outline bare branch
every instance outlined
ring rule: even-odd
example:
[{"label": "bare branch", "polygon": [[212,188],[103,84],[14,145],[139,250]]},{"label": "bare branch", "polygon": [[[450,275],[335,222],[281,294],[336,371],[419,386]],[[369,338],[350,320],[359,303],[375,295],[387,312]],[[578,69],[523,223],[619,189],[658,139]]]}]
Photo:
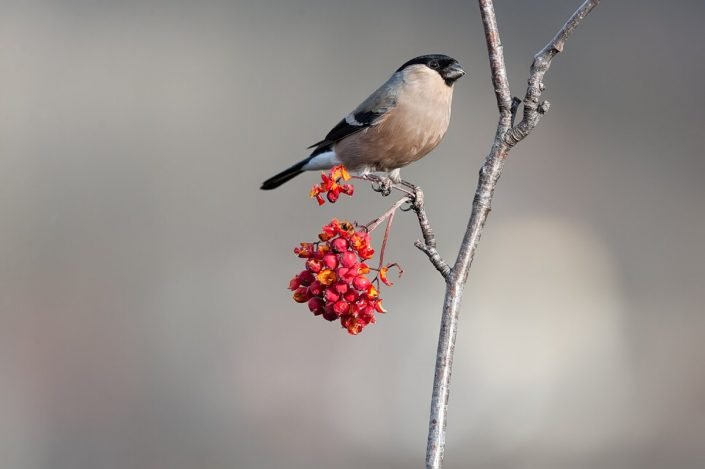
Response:
[{"label": "bare branch", "polygon": [[366,174],[361,176],[352,176],[355,178],[371,182],[373,190],[385,196],[389,195],[394,188],[406,194],[405,198],[401,199],[388,211],[367,225],[370,230],[375,228],[405,203],[409,203],[411,208],[417,215],[420,227],[424,241],[417,240],[414,245],[428,256],[430,262],[441,274],[446,281],[450,277],[451,269],[437,251],[435,237],[426,213],[424,203],[424,194],[420,187],[403,180],[398,183],[393,183],[389,178],[385,178],[372,174]]},{"label": "bare branch", "polygon": [[497,22],[492,1],[479,0],[479,2],[487,46],[490,64],[491,74],[499,110],[501,117],[507,119],[511,114],[511,108],[512,102],[503,54],[503,47],[501,43]]},{"label": "bare branch", "polygon": [[436,248],[436,243],[435,236],[432,230],[425,210],[424,201],[424,194],[420,188],[416,187],[414,196],[411,207],[417,215],[420,227],[424,241],[417,240],[414,244],[419,249],[427,255],[432,264],[441,274],[447,281],[451,273],[451,268],[441,257]]},{"label": "bare branch", "polygon": [[601,0],[586,0],[582,4],[546,46],[535,55],[531,66],[526,94],[523,102],[524,106],[524,113],[522,121],[510,130],[505,137],[505,141],[511,148],[526,137],[537,125],[542,115],[547,111],[550,104],[546,101],[541,103],[540,99],[545,87],[542,79],[550,67],[553,58],[563,50],[566,41],[586,16],[599,4]]},{"label": "bare branch", "polygon": [[[398,201],[386,212],[366,225],[369,231],[373,230],[386,219],[391,220],[395,211],[407,202],[411,205],[409,209],[402,208],[403,211],[413,210],[417,216],[424,241],[418,240],[413,244],[428,256],[430,262],[441,274],[446,281],[450,276],[451,268],[440,255],[437,250],[435,236],[429,222],[425,209],[423,192],[420,187],[406,181],[402,181],[397,184],[389,180],[372,174],[352,177],[374,183],[372,189],[387,196],[393,188],[402,192],[407,196]],[[386,244],[389,226],[386,231],[382,249],[382,256]]]},{"label": "bare branch", "polygon": [[542,81],[553,57],[563,49],[566,40],[578,25],[597,4],[600,0],[586,0],[551,41],[535,57],[530,72],[529,84],[524,101],[524,115],[522,121],[514,127],[514,119],[519,103],[511,98],[503,55],[503,51],[492,0],[478,0],[487,43],[491,73],[499,111],[499,118],[493,145],[481,168],[468,225],[456,261],[447,278],[447,285],[443,308],[436,361],[427,446],[426,469],[439,469],[442,463],[445,443],[445,435],[450,381],[460,306],[463,290],[485,222],[491,210],[491,200],[509,151],[532,131],[538,122],[540,116],[548,110],[549,102],[539,102],[543,87]]}]

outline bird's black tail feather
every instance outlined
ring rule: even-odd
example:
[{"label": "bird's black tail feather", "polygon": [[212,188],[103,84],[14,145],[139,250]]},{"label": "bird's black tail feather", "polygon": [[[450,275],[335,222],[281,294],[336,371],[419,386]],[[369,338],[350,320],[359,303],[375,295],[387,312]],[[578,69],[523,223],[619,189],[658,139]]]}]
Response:
[{"label": "bird's black tail feather", "polygon": [[304,172],[303,168],[310,159],[311,158],[307,158],[294,165],[287,169],[268,179],[262,183],[261,188],[263,190],[269,190],[274,189]]}]

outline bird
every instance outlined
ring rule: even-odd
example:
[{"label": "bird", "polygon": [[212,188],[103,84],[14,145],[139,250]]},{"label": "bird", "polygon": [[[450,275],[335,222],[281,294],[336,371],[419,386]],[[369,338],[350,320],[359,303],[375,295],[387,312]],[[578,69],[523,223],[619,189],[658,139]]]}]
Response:
[{"label": "bird", "polygon": [[393,73],[390,78],[328,132],[322,140],[307,148],[313,150],[308,157],[263,182],[260,189],[267,190],[274,189],[306,171],[326,170],[342,164],[348,171],[362,175],[374,172],[388,172],[388,180],[397,183],[401,182],[400,168],[421,159],[439,145],[449,126],[454,83],[465,74],[465,70],[454,58],[441,54],[430,54],[416,57],[406,62]]}]

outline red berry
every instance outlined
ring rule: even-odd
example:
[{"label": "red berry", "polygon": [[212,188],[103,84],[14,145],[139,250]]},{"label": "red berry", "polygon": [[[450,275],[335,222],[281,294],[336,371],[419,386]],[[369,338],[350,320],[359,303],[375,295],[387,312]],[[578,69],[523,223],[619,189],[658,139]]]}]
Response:
[{"label": "red berry", "polygon": [[333,309],[333,305],[329,304],[324,308],[324,311],[322,315],[324,319],[328,320],[329,321],[334,321],[339,318],[338,317],[338,316]]},{"label": "red berry", "polygon": [[300,282],[297,275],[290,281],[289,285],[289,289],[293,291],[297,289],[300,285]]},{"label": "red berry", "polygon": [[357,274],[355,270],[343,268],[342,267],[338,269],[339,273],[339,278],[343,281],[347,283],[349,283],[353,281]]},{"label": "red berry", "polygon": [[344,267],[339,267],[336,271],[337,276],[342,279],[343,278],[348,274],[349,270],[348,268]]},{"label": "red berry", "polygon": [[300,273],[298,277],[298,280],[301,286],[308,286],[312,284],[312,283],[315,279],[314,275],[310,271],[306,270]]},{"label": "red berry", "polygon": [[354,253],[350,251],[346,251],[339,255],[341,265],[346,268],[350,268],[354,266],[357,262],[358,258],[357,257]]},{"label": "red berry", "polygon": [[338,200],[339,196],[339,191],[331,190],[327,193],[327,198],[330,203],[334,203]]},{"label": "red berry", "polygon": [[350,305],[347,302],[343,301],[338,301],[333,305],[333,309],[339,316],[348,313]]},{"label": "red berry", "polygon": [[325,302],[320,298],[318,297],[314,297],[308,300],[308,306],[310,310],[310,311],[314,313],[314,315],[319,315],[323,313],[324,311]]},{"label": "red berry", "polygon": [[338,265],[338,259],[336,255],[331,253],[330,253],[323,256],[322,261],[326,268],[331,269],[335,269]]},{"label": "red berry", "polygon": [[328,288],[327,288],[324,293],[324,297],[327,302],[334,303],[339,300],[340,296],[334,289]]},{"label": "red berry", "polygon": [[324,288],[322,284],[316,280],[309,287],[309,293],[313,296],[321,296],[323,293],[323,288]]},{"label": "red berry", "polygon": [[336,292],[342,294],[346,293],[348,290],[348,284],[344,282],[339,282],[334,285],[334,287]]},{"label": "red berry", "polygon": [[349,291],[345,293],[343,297],[344,300],[350,303],[354,303],[357,301],[358,295],[352,290],[347,290]]},{"label": "red berry", "polygon": [[303,303],[308,301],[310,297],[308,290],[306,287],[300,287],[294,292],[293,296],[294,300],[299,303]]},{"label": "red berry", "polygon": [[358,276],[354,278],[353,283],[354,288],[360,291],[364,291],[368,289],[371,284],[370,280],[366,277],[362,276]]},{"label": "red berry", "polygon": [[347,250],[348,246],[348,242],[346,239],[342,238],[336,238],[331,242],[331,246],[335,252],[343,252]]}]

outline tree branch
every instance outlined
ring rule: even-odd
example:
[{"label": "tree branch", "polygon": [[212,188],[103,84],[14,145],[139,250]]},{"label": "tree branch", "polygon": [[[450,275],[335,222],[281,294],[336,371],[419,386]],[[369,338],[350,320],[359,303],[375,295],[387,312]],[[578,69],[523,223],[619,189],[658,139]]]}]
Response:
[{"label": "tree branch", "polygon": [[451,273],[451,268],[441,257],[436,248],[436,243],[435,236],[432,230],[425,210],[424,201],[424,194],[420,188],[416,187],[411,207],[417,215],[420,227],[424,241],[418,240],[414,243],[416,247],[426,254],[432,264],[441,274],[447,281]]},{"label": "tree branch", "polygon": [[535,57],[530,70],[529,82],[524,102],[524,114],[521,122],[514,127],[514,120],[519,102],[512,100],[505,67],[501,42],[492,0],[478,0],[487,44],[491,72],[499,113],[499,119],[492,147],[481,168],[468,225],[455,263],[446,279],[447,286],[445,295],[436,361],[427,446],[426,469],[439,469],[442,464],[444,450],[450,380],[462,293],[484,225],[491,209],[491,200],[509,151],[529,134],[538,123],[541,114],[548,110],[549,102],[539,103],[543,87],[542,80],[552,60],[563,48],[566,40],[579,24],[599,2],[599,0],[586,0],[556,35]]},{"label": "tree branch", "polygon": [[[381,193],[383,196],[387,196],[394,189],[398,190],[406,194],[405,198],[400,200],[390,211],[396,210],[403,203],[408,202],[410,205],[410,209],[416,213],[424,241],[418,240],[413,244],[420,250],[427,255],[431,263],[441,274],[446,281],[449,277],[452,269],[440,255],[437,250],[435,236],[429,222],[425,209],[423,192],[421,188],[409,182],[403,180],[398,183],[393,183],[389,178],[385,178],[372,174],[366,174],[361,176],[353,176],[355,178],[371,182],[373,191]],[[388,211],[370,224],[377,222],[377,224],[390,215]],[[401,209],[407,212],[409,209]]]},{"label": "tree branch", "polygon": [[493,83],[500,115],[500,124],[504,127],[508,127],[507,119],[511,117],[512,100],[504,60],[503,51],[503,47],[501,43],[499,31],[492,1],[479,0],[479,4],[481,12],[481,17],[484,29],[490,64],[491,76]]},{"label": "tree branch", "polygon": [[543,78],[549,68],[554,57],[563,51],[565,43],[581,22],[600,2],[600,0],[586,0],[573,14],[547,45],[535,55],[530,70],[527,90],[523,102],[524,108],[522,121],[508,132],[505,139],[510,148],[525,138],[535,128],[543,114],[548,111],[549,101],[539,102],[544,89]]}]

